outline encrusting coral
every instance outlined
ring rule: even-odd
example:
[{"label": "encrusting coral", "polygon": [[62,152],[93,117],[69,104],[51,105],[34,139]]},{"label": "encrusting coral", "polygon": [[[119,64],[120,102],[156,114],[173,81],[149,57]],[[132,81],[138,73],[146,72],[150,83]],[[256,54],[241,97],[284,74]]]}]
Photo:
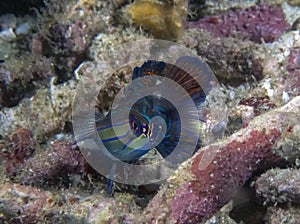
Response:
[{"label": "encrusting coral", "polygon": [[195,22],[188,22],[186,26],[189,28],[196,28],[205,30],[212,33],[216,37],[226,37],[236,35],[239,33],[243,35],[246,38],[254,42],[259,43],[263,41],[268,42],[272,42],[278,39],[281,34],[291,28],[290,24],[287,23],[282,8],[279,6],[272,6],[267,4],[263,4],[250,7],[244,10],[240,9],[232,9],[220,14],[206,17]]},{"label": "encrusting coral", "polygon": [[128,11],[131,15],[133,22],[140,25],[145,28],[149,30],[153,34],[155,38],[170,40],[175,40],[182,37],[184,30],[184,24],[186,19],[187,13],[186,2],[185,0],[181,0],[173,4],[165,2],[164,3],[153,0],[139,0],[134,3],[128,7]]},{"label": "encrusting coral", "polygon": [[[273,166],[285,166],[288,162],[277,152],[280,151],[276,143],[280,141],[291,142],[285,137],[287,132],[297,132],[297,130],[291,129],[290,124],[299,122],[300,106],[299,108],[300,97],[298,96],[284,106],[255,118],[249,122],[248,126],[233,134],[227,139],[207,146],[193,156],[191,160],[185,163],[170,177],[165,185],[149,204],[145,212],[146,217],[148,223],[163,222],[186,223],[197,223],[203,221],[212,215],[232,198],[237,192],[251,177],[255,173]],[[298,157],[300,156],[300,152],[298,152]],[[275,153],[275,149],[279,150]]]}]

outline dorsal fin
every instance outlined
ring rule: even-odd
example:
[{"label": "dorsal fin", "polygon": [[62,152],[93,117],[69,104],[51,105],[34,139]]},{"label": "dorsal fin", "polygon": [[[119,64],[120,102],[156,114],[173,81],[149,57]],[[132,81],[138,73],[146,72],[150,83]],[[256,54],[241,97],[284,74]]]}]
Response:
[{"label": "dorsal fin", "polygon": [[133,80],[140,77],[149,76],[161,76],[162,72],[165,68],[166,64],[165,62],[159,61],[148,60],[148,61],[144,63],[141,67],[135,67],[132,76],[132,80]]},{"label": "dorsal fin", "polygon": [[161,76],[169,78],[177,83],[185,89],[188,94],[194,101],[197,107],[200,107],[200,104],[204,102],[207,95],[211,88],[211,82],[214,76],[207,64],[203,62],[197,57],[185,56],[181,56],[174,65],[160,61],[149,60],[140,67],[135,67],[132,78],[133,80],[139,77],[150,76]]},{"label": "dorsal fin", "polygon": [[[195,85],[196,80],[201,86],[201,88],[204,92],[207,95],[209,91],[210,91],[212,87],[211,85],[211,81],[214,80],[214,75],[212,71],[206,63],[202,61],[197,57],[185,56],[179,58],[175,64],[178,68],[179,67],[185,71],[189,74],[185,81],[189,81],[189,78],[193,78],[196,79],[192,81]],[[174,80],[178,82],[176,78],[174,76]],[[182,85],[184,86],[185,85],[182,80]],[[193,77],[190,76],[192,75]]]}]

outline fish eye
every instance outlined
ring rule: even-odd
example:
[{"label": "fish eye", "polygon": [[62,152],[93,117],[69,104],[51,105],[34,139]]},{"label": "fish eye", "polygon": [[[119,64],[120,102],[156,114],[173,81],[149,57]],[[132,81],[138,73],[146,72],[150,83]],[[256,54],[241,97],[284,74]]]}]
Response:
[{"label": "fish eye", "polygon": [[140,136],[141,132],[141,127],[139,123],[137,122],[139,121],[132,121],[131,123],[131,127],[133,131],[136,136]]},{"label": "fish eye", "polygon": [[137,131],[138,130],[138,126],[136,122],[134,120],[132,123],[132,127],[134,131]]}]

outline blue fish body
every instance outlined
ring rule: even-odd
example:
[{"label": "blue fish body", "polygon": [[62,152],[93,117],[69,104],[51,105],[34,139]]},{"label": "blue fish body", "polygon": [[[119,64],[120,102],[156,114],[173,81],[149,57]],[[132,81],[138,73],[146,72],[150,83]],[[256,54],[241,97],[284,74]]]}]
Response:
[{"label": "blue fish body", "polygon": [[[152,95],[143,97],[135,102],[132,108],[128,108],[129,112],[129,117],[125,118],[117,123],[112,124],[111,117],[111,112],[103,119],[96,121],[97,132],[101,140],[110,154],[120,160],[128,163],[132,163],[136,161],[151,150],[148,143],[158,138],[163,140],[155,147],[161,155],[165,158],[169,156],[177,146],[179,140],[183,141],[190,142],[189,137],[191,133],[187,130],[182,130],[181,120],[178,112],[174,105],[166,99],[162,97]],[[181,100],[183,107],[186,97],[191,97],[197,107],[205,101],[206,95],[209,91],[211,87],[210,82],[213,76],[211,71],[206,64],[202,62],[196,57],[185,56],[178,59],[175,65],[169,64],[162,61],[158,61],[150,60],[146,62],[140,67],[135,68],[132,75],[132,81],[141,77],[153,77],[157,76],[166,77],[177,83],[184,88],[187,93]],[[158,116],[164,118],[166,125],[165,133],[162,133],[160,126],[150,122],[152,118]],[[199,127],[199,122],[203,122],[205,119],[200,117],[200,120],[191,120],[189,125]],[[200,86],[198,82],[190,75],[188,71],[195,73],[200,79],[203,85]],[[107,188],[107,192],[111,193],[112,181],[110,181]],[[199,149],[201,141],[198,138],[198,144],[195,150]],[[137,83],[142,87],[146,87],[144,82]],[[114,133],[117,128],[118,134]],[[118,114],[118,111],[113,112]],[[113,180],[113,173],[111,178]]]}]

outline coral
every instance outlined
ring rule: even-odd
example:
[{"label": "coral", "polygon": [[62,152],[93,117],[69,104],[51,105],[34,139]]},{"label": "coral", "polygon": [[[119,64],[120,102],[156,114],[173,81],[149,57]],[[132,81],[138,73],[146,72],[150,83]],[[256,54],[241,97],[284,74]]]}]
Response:
[{"label": "coral", "polygon": [[253,97],[246,99],[244,99],[240,100],[239,105],[244,105],[248,106],[253,107],[255,117],[261,114],[262,112],[267,111],[271,109],[276,107],[276,105],[270,100],[268,96],[264,96],[260,97]]},{"label": "coral", "polygon": [[[137,208],[134,201],[132,197],[127,197],[127,198],[126,202],[123,202],[117,198],[115,199],[99,200],[94,203],[92,208],[90,209],[90,213],[88,219],[88,223],[94,224],[103,223],[136,223],[140,223],[138,215],[132,215],[136,212]],[[128,207],[128,204],[130,204],[130,207]]]},{"label": "coral", "polygon": [[152,32],[155,38],[170,40],[175,40],[182,37],[184,30],[184,23],[187,15],[186,4],[184,0],[177,1],[177,4],[163,3],[157,1],[151,0],[139,0],[129,6],[128,10],[131,15],[133,22],[142,26]]},{"label": "coral", "polygon": [[288,130],[283,136],[283,139],[279,141],[276,143],[277,153],[289,161],[294,161],[298,158],[298,154],[300,150],[300,142],[298,141],[300,128],[300,124],[298,123],[291,123]]},{"label": "coral", "polygon": [[[51,215],[50,211],[55,202],[54,197],[49,191],[41,191],[35,188],[23,186],[16,184],[12,184],[6,183],[0,187],[1,201],[1,213],[3,219],[10,223],[35,223],[39,220],[43,220],[43,218],[37,218],[42,217],[47,213]],[[48,212],[45,211],[48,210]]]},{"label": "coral", "polygon": [[[248,65],[250,70],[244,70],[245,74],[250,73],[252,69],[260,72],[260,75],[263,79],[258,82],[256,87],[245,83],[238,87],[232,88],[227,91],[228,104],[229,108],[233,108],[229,112],[229,116],[230,120],[227,132],[232,133],[238,129],[238,124],[243,125],[241,124],[247,125],[249,121],[256,116],[255,107],[248,105],[239,105],[239,102],[243,99],[249,99],[254,103],[253,99],[258,99],[262,96],[268,98],[267,105],[263,103],[262,106],[281,106],[287,102],[292,98],[299,95],[299,77],[297,66],[297,55],[300,44],[299,40],[299,31],[291,31],[279,37],[281,38],[277,42],[252,46],[252,51],[250,48],[248,51],[252,59],[243,61],[246,63],[238,66],[232,66],[233,62],[226,58],[230,58],[230,54],[222,54],[223,58],[215,55],[215,51],[209,51],[209,53],[213,53],[209,59],[216,63],[219,63],[225,60],[224,66],[220,66],[221,70],[216,70],[217,74],[221,75],[222,70],[224,75],[230,77],[229,80],[233,79],[230,73],[240,73],[239,68],[242,68],[252,60],[258,62],[258,65],[254,66]],[[203,36],[197,39],[198,49],[208,50],[213,49],[215,45],[220,46],[219,42],[213,40],[208,43],[212,46],[208,47],[203,46],[201,40],[204,40]],[[225,44],[226,48],[221,45],[224,49],[234,49],[234,47],[229,48]],[[226,75],[227,71],[228,68],[231,72]],[[220,42],[224,42],[224,38],[222,38]],[[188,43],[192,43],[190,39]],[[227,69],[223,72],[223,68]],[[283,146],[286,148],[291,146]],[[293,146],[291,150],[295,149]]]},{"label": "coral", "polygon": [[297,71],[300,70],[300,49],[293,49],[290,54],[289,61],[289,65],[287,66],[287,70],[292,74]]},{"label": "coral", "polygon": [[225,11],[230,9],[233,8],[237,8],[237,7],[245,9],[254,5],[258,3],[257,2],[256,0],[243,0],[245,1],[237,0],[221,0],[223,1],[215,0],[206,0],[204,5],[206,9],[206,13],[209,14],[215,14],[221,11]]},{"label": "coral", "polygon": [[88,31],[87,28],[87,24],[77,21],[69,26],[64,24],[56,24],[52,26],[50,30],[51,40],[50,44],[55,47],[47,48],[52,52],[47,52],[47,49],[45,54],[54,56],[55,60],[56,67],[55,68],[56,74],[58,78],[57,83],[60,83],[67,80],[71,78],[72,73],[68,72],[74,70],[78,65],[82,61],[86,58],[86,53],[88,44],[85,37]]},{"label": "coral", "polygon": [[[279,164],[280,159],[273,156],[271,150],[272,146],[272,142],[276,141],[280,136],[280,131],[273,129],[269,135],[259,131],[251,131],[247,139],[242,142],[234,140],[227,145],[226,148],[220,148],[219,151],[214,160],[205,170],[199,170],[199,167],[202,156],[199,157],[193,161],[192,170],[193,174],[195,175],[196,181],[183,184],[176,192],[176,197],[172,203],[172,213],[173,219],[180,223],[187,223],[190,219],[194,222],[200,221],[205,217],[211,216],[221,206],[229,201],[232,196],[236,193],[251,176],[253,172],[261,168],[262,165],[256,161],[260,161],[263,163],[266,158],[273,161],[268,161],[272,164]],[[241,163],[238,161],[244,161]],[[255,142],[258,144],[253,144]]]},{"label": "coral", "polygon": [[289,202],[300,203],[300,171],[297,169],[273,169],[269,170],[258,178],[255,183],[256,191],[258,195],[263,197],[266,203],[270,202],[275,203],[282,203]]},{"label": "coral", "polygon": [[289,63],[286,68],[289,72],[291,76],[291,78],[295,81],[288,87],[293,89],[295,89],[294,90],[296,94],[300,94],[300,49],[295,49],[291,51],[289,59]]},{"label": "coral", "polygon": [[205,0],[190,0],[188,4],[188,16],[187,20],[190,21],[195,21],[199,19],[205,13],[207,13],[203,10],[207,9],[205,7]]},{"label": "coral", "polygon": [[231,118],[234,119],[241,118],[243,126],[247,126],[249,121],[255,117],[265,112],[277,107],[270,99],[269,96],[265,95],[267,96],[262,96],[258,97],[254,96],[246,99],[243,99],[239,100],[238,104],[237,109],[234,113],[231,114]]},{"label": "coral", "polygon": [[112,8],[114,10],[118,9],[124,6],[125,6],[125,5],[130,3],[130,0],[114,0],[110,1],[111,6],[110,4],[109,8]]},{"label": "coral", "polygon": [[28,99],[24,99],[17,107],[11,108],[4,108],[0,112],[1,116],[0,123],[0,134],[5,135],[12,132],[19,127],[23,127],[32,130],[36,139],[40,141],[45,139],[49,135],[63,132],[68,124],[71,120],[71,108],[75,85],[74,81],[67,82],[62,85],[54,85],[51,79],[50,84],[49,83],[50,88],[42,89],[37,90],[34,96]]},{"label": "coral", "polygon": [[101,18],[94,18],[94,22],[100,25],[92,31],[87,22],[78,20],[75,21],[70,25],[59,23],[52,25],[49,30],[50,34],[47,38],[41,33],[36,35],[33,41],[32,49],[35,54],[40,54],[44,55],[48,57],[52,57],[55,65],[55,70],[57,78],[57,83],[61,83],[68,80],[73,76],[72,72],[79,64],[81,62],[86,59],[87,51],[92,36],[103,28]]},{"label": "coral", "polygon": [[27,129],[21,128],[19,128],[13,133],[9,136],[7,141],[5,145],[3,144],[1,148],[1,153],[0,155],[6,158],[6,168],[7,172],[12,173],[14,173],[17,165],[24,163],[24,160],[29,158],[34,153],[36,144],[35,140],[33,139],[33,135],[31,131]]},{"label": "coral", "polygon": [[[0,21],[1,31],[5,32],[1,35],[13,43],[14,48],[5,50],[7,44],[0,41],[1,49],[3,44],[3,50],[0,54],[0,58],[11,59],[6,61],[1,65],[0,78],[0,105],[9,107],[14,106],[24,97],[28,97],[32,96],[35,89],[34,82],[42,80],[46,77],[55,75],[55,84],[65,82],[73,77],[73,71],[83,60],[87,58],[88,47],[95,35],[99,32],[104,32],[107,28],[107,24],[111,18],[110,11],[101,7],[97,9],[99,13],[93,12],[98,1],[82,1],[74,2],[70,1],[56,2],[49,2],[45,3],[46,8],[38,12],[35,18],[26,16],[27,20],[17,18],[13,15],[1,16]],[[33,78],[28,77],[30,72],[34,73]],[[22,42],[24,46],[17,45],[18,42]],[[28,34],[31,28],[33,32]],[[19,48],[23,47],[21,53]],[[21,57],[16,57],[16,55],[21,55]]]},{"label": "coral", "polygon": [[32,29],[34,25],[33,19],[30,17],[21,18],[17,18],[14,14],[6,14],[1,16],[0,17],[0,39],[4,40],[6,42],[12,42],[17,40],[15,39],[21,39],[29,34]]},{"label": "coral", "polygon": [[[289,142],[290,140],[285,137],[286,133],[290,131],[290,124],[299,122],[300,106],[299,108],[300,96],[296,97],[286,105],[256,117],[249,122],[248,126],[235,133],[228,138],[224,140],[205,147],[196,154],[180,168],[168,179],[167,183],[160,191],[150,203],[145,211],[148,222],[152,223],[160,221],[164,221],[178,223],[200,222],[212,215],[221,207],[231,199],[236,193],[255,173],[260,172],[272,166],[282,166],[289,163],[277,153],[281,149],[276,147],[276,142],[281,141]],[[299,157],[300,151],[295,152]]]},{"label": "coral", "polygon": [[296,30],[295,29],[295,24],[296,24],[298,19],[300,16],[299,7],[294,7],[290,4],[286,2],[285,2],[281,5],[284,12],[286,16],[286,21],[290,24],[292,25],[292,29]]},{"label": "coral", "polygon": [[[95,14],[91,15],[91,13],[93,2],[81,1],[75,4],[70,2],[68,5],[48,3],[47,8],[44,13],[44,17],[40,21],[42,28],[40,32],[36,34],[32,42],[32,50],[34,54],[47,56],[53,60],[55,72],[57,78],[56,83],[61,83],[71,79],[73,75],[73,71],[81,62],[87,58],[88,47],[91,43],[92,39],[97,33],[106,29],[106,25],[102,14]],[[82,13],[82,17],[78,15],[80,9]],[[58,10],[60,13],[55,14]]]},{"label": "coral", "polygon": [[27,55],[22,57],[22,62],[18,61],[11,60],[3,63],[0,68],[0,106],[12,107],[18,104],[21,99],[25,96],[32,96],[37,86],[33,83],[36,81],[45,82],[50,79],[48,78],[52,73],[52,68],[49,60],[43,57],[39,59],[35,59]]},{"label": "coral", "polygon": [[13,14],[5,14],[0,16],[0,24],[1,30],[5,30],[11,28],[15,28],[17,23],[17,19],[15,15]]},{"label": "coral", "polygon": [[261,48],[255,49],[253,53],[257,55],[257,58],[260,58],[260,61],[263,68],[263,76],[266,78],[260,82],[258,86],[253,92],[254,94],[259,95],[263,95],[267,94],[275,105],[281,105],[287,102],[295,96],[299,95],[299,88],[294,88],[298,85],[297,83],[298,79],[297,70],[294,74],[288,71],[294,66],[290,59],[291,55],[295,55],[295,50],[300,47],[300,35],[299,31],[291,31],[283,35],[282,35],[278,41],[271,44],[266,44]]},{"label": "coral", "polygon": [[184,45],[191,49],[195,49],[199,55],[203,57],[215,73],[219,80],[225,79],[224,83],[230,81],[231,85],[237,86],[242,80],[255,78],[259,80],[263,78],[263,69],[261,61],[257,56],[255,50],[261,47],[257,44],[253,43],[252,41],[242,40],[235,38],[231,37],[225,38],[220,38],[214,37],[209,33],[200,29],[187,29],[184,35],[183,40]]},{"label": "coral", "polygon": [[204,222],[204,224],[219,223],[233,224],[237,224],[237,222],[236,222],[229,216],[229,212],[232,210],[233,206],[233,202],[231,201],[225,205],[213,216],[209,219]]},{"label": "coral", "polygon": [[84,171],[87,163],[79,151],[72,149],[71,144],[62,142],[54,142],[48,150],[46,150],[38,155],[27,160],[25,162],[22,168],[24,170],[20,177],[25,182],[39,184],[45,181],[56,181],[64,177],[67,183],[69,180],[67,177],[68,174],[82,174]]},{"label": "coral", "polygon": [[291,224],[295,224],[299,223],[300,217],[300,212],[299,208],[290,207],[286,208],[274,207],[269,207],[268,210],[267,214],[265,218],[265,223],[267,224],[282,223]]},{"label": "coral", "polygon": [[[23,82],[28,88],[23,90],[23,85],[18,86],[19,91],[23,91],[20,95],[18,91],[11,91],[11,97],[6,91],[6,97],[1,98],[7,103],[14,102],[14,105],[20,102],[15,108],[4,108],[0,112],[1,116],[0,123],[0,134],[5,135],[12,132],[19,127],[27,128],[33,131],[36,138],[42,141],[55,134],[64,132],[66,128],[71,122],[71,110],[74,93],[76,86],[76,80],[69,80],[57,85],[57,80],[64,80],[53,76],[54,72],[51,66],[53,57],[50,57],[45,64],[41,64],[37,63],[36,67],[46,69],[51,67],[51,72],[43,72],[46,79],[38,81],[34,78],[30,84]],[[94,61],[88,61],[81,64],[75,72],[75,77],[79,78],[82,74],[87,76],[91,73],[95,74],[94,76],[99,77],[99,81],[111,74],[103,73],[103,67],[99,66],[99,61],[104,60],[100,56],[107,51],[113,46],[129,41],[146,38],[145,34],[141,33],[135,33],[135,29],[128,27],[126,30],[114,29],[111,34],[101,33],[96,37],[92,45],[89,49],[89,57],[94,59]],[[35,36],[33,46],[35,54],[39,57],[46,51],[43,44],[46,33],[40,33]],[[87,18],[85,22],[90,26],[95,26],[99,24],[93,24],[92,15],[92,11],[84,8]],[[26,64],[26,58],[20,63],[19,61],[11,62],[13,69],[19,69],[21,72]],[[122,79],[116,78],[114,82],[114,89],[107,91],[110,93],[124,84]],[[110,16],[105,10],[100,14],[102,19],[104,16],[106,20],[110,20]],[[31,84],[38,84],[40,88],[37,91]],[[1,66],[0,70],[7,67],[6,60]],[[69,73],[62,77],[69,78],[74,75]],[[110,102],[106,97],[102,102],[109,104]],[[84,6],[77,5],[74,10],[78,10]],[[25,95],[32,98],[26,98],[19,102]],[[15,95],[19,97],[15,100],[11,100]],[[23,73],[19,72],[20,75],[25,79]],[[69,24],[62,27],[70,28]],[[85,35],[92,35],[94,32],[88,33]],[[102,29],[101,23],[97,28]],[[49,81],[48,74],[52,76]],[[44,27],[41,32],[46,32]],[[90,43],[87,41],[85,47]],[[34,93],[28,92],[30,89]],[[10,73],[12,76],[16,73]],[[94,19],[97,20],[97,15]]]},{"label": "coral", "polygon": [[233,36],[240,32],[244,37],[256,43],[261,43],[262,39],[266,42],[273,42],[278,39],[281,34],[291,28],[290,24],[285,21],[285,16],[283,12],[281,7],[275,6],[271,6],[267,4],[263,4],[250,7],[244,10],[240,9],[233,9],[223,13],[219,15],[212,16],[208,16],[195,22],[188,22],[186,26],[189,28],[196,28],[205,30],[212,33],[216,37],[224,37]]},{"label": "coral", "polygon": [[[31,97],[37,88],[36,84],[44,84],[48,82],[50,76],[56,75],[56,79],[54,83],[61,83],[73,77],[73,71],[87,56],[88,47],[92,40],[95,34],[106,29],[106,23],[104,19],[108,19],[106,10],[102,13],[93,13],[93,8],[83,4],[77,4],[66,1],[58,4],[51,2],[46,3],[47,9],[43,10],[42,16],[36,16],[39,18],[28,17],[24,18],[17,18],[13,15],[5,15],[0,18],[1,33],[0,44],[3,50],[0,54],[1,59],[7,59],[1,64],[0,73],[0,106],[11,107],[15,106],[25,97]],[[35,30],[38,22],[38,32]],[[7,41],[13,43],[8,45]],[[78,15],[81,11],[81,16]]]},{"label": "coral", "polygon": [[29,51],[31,32],[35,28],[35,23],[31,17],[18,18],[12,14],[7,14],[0,17],[0,24],[1,28],[0,35],[0,48],[1,46],[0,58],[5,60],[1,63],[0,72],[0,107],[12,107],[18,104],[19,101],[24,97],[31,97],[37,88],[49,80],[49,76],[53,73],[52,67],[49,59],[45,57],[35,58]]},{"label": "coral", "polygon": [[[239,87],[223,87],[222,91],[226,96],[214,95],[226,103],[225,107],[220,106],[213,111],[217,115],[234,116],[241,124],[240,117],[248,124],[244,128],[234,123],[233,135],[204,148],[193,158],[182,165],[167,182],[145,210],[146,220],[141,218],[140,211],[133,201],[140,196],[144,204],[153,196],[144,190],[142,196],[132,187],[134,195],[116,191],[114,198],[107,198],[102,196],[104,185],[99,174],[91,175],[91,170],[77,149],[73,149],[69,143],[62,142],[71,138],[71,104],[78,78],[94,76],[100,84],[108,75],[112,75],[112,79],[99,96],[100,106],[107,110],[114,95],[129,80],[132,67],[128,66],[116,71],[113,75],[105,71],[106,65],[101,64],[103,54],[121,43],[148,38],[152,35],[137,29],[123,21],[118,21],[118,16],[124,16],[122,7],[131,2],[127,0],[99,1],[95,0],[55,1],[35,1],[38,7],[40,3],[45,5],[46,9],[36,11],[39,15],[28,20],[19,17],[19,13],[2,17],[0,21],[2,35],[0,39],[0,105],[0,145],[3,154],[14,164],[5,172],[4,162],[1,168],[3,176],[0,188],[0,220],[9,223],[32,223],[36,222],[63,223],[109,223],[181,222],[204,219],[214,214],[208,222],[235,222],[228,217],[228,212],[215,214],[235,193],[250,178],[271,166],[277,166],[278,161],[284,162],[278,165],[291,164],[299,157],[299,97],[293,99],[299,92],[300,87],[299,80],[299,31],[296,20],[300,9],[282,4],[283,12],[288,15],[284,18],[280,6],[253,6],[259,1],[247,0],[218,1],[205,0],[189,1],[201,6],[201,16],[208,16],[201,20],[204,26],[217,26],[224,18],[228,20],[229,32],[216,29],[221,37],[202,29],[187,29],[183,36],[183,43],[190,48],[197,51],[210,65],[224,83]],[[168,39],[175,39],[181,36],[182,29],[174,23],[182,24],[186,15],[185,6],[182,0],[147,0],[134,2],[129,8],[144,3],[155,7],[140,11],[146,15],[134,14],[140,18],[147,15],[148,24],[153,27],[157,21],[164,21],[154,28],[144,26],[156,35],[160,35]],[[268,222],[299,221],[299,210],[284,204],[285,208],[269,208]],[[261,16],[266,20],[255,19],[264,31],[269,30],[269,34],[255,32],[249,33],[250,28],[243,29],[243,14]],[[159,14],[168,10],[169,14],[150,21],[155,8]],[[292,191],[287,191],[285,195],[287,201],[296,202]],[[287,22],[294,23],[293,30],[282,35],[289,25],[283,26]],[[237,15],[241,16],[237,29],[233,28],[233,21]],[[220,128],[220,136],[228,135],[226,124]],[[283,19],[279,22],[280,30],[274,31],[276,24],[272,24],[279,17]],[[209,16],[203,13],[214,13],[223,10],[222,15]],[[244,80],[252,80],[253,75],[256,79],[255,87]],[[47,146],[53,139],[65,139]],[[212,163],[209,153],[216,156]],[[36,187],[23,186],[19,184],[32,184]],[[260,43],[260,37],[264,37],[266,43]],[[276,4],[281,4],[284,0],[275,0]],[[200,160],[201,155],[205,157],[204,164]],[[297,4],[296,0],[290,0],[289,3]],[[73,70],[79,65],[74,77]],[[241,7],[242,9],[228,9],[232,7]],[[165,26],[174,28],[161,30]],[[0,10],[11,5],[5,4]],[[82,62],[90,57],[91,61]],[[273,104],[279,107],[273,110]],[[142,44],[136,48],[143,49]],[[2,137],[9,136],[4,141]],[[34,3],[30,0],[26,4]]]},{"label": "coral", "polygon": [[[231,37],[215,38],[211,36],[211,34],[200,29],[187,29],[182,42],[188,47],[197,51],[211,67],[221,82],[225,82],[233,86],[242,85],[246,86],[243,80],[253,80],[253,76],[260,81],[257,88],[250,95],[238,96],[242,98],[249,98],[253,96],[262,96],[267,95],[274,104],[279,105],[286,102],[291,98],[299,94],[299,88],[297,88],[299,81],[299,76],[298,69],[291,73],[287,70],[293,71],[293,62],[289,61],[290,55],[296,56],[300,45],[299,31],[291,31],[284,34],[275,43],[260,44],[256,44],[251,41],[243,40]],[[242,92],[248,93],[241,89]],[[231,97],[230,101],[234,100]]]},{"label": "coral", "polygon": [[[102,87],[103,86],[98,96],[98,101],[102,104],[96,107],[102,112],[107,111],[111,104],[115,96],[119,91],[125,84],[125,83],[129,83],[132,78],[133,65],[129,65],[119,69],[111,75],[111,71],[106,69],[107,61],[111,61],[111,58],[106,57],[113,57],[107,53],[111,51],[111,46],[115,46],[120,45],[124,43],[133,41],[146,39],[145,35],[141,33],[134,33],[134,29],[127,28],[126,30],[118,30],[114,33],[110,34],[104,34],[100,33],[95,39],[92,45],[89,50],[90,52],[90,57],[95,59],[92,61],[87,61],[82,63],[75,71],[75,75],[77,79],[84,77],[93,77],[97,83],[103,83]],[[107,84],[103,82],[109,77]],[[139,47],[143,50],[143,45]],[[143,44],[141,41],[141,45]]]},{"label": "coral", "polygon": [[72,193],[67,190],[61,189],[49,191],[29,186],[24,186],[17,184],[6,183],[0,186],[0,215],[2,223],[72,223],[76,224],[87,223],[132,223],[134,224],[141,223],[141,219],[138,215],[139,210],[135,204],[132,198],[128,197],[128,200],[124,202],[120,200],[116,199],[101,197],[98,191],[92,194],[88,192],[82,192],[82,195],[76,193]]},{"label": "coral", "polygon": [[298,0],[291,0],[287,1],[291,6],[300,6],[300,1]]},{"label": "coral", "polygon": [[[263,0],[259,1],[255,0],[243,0],[245,1],[237,0],[206,0],[204,5],[208,14],[215,14],[221,11],[230,10],[228,9],[235,8],[240,8],[245,9],[258,4],[266,3],[272,5],[284,5],[299,6],[299,0]],[[297,8],[294,9],[297,10]]]}]

